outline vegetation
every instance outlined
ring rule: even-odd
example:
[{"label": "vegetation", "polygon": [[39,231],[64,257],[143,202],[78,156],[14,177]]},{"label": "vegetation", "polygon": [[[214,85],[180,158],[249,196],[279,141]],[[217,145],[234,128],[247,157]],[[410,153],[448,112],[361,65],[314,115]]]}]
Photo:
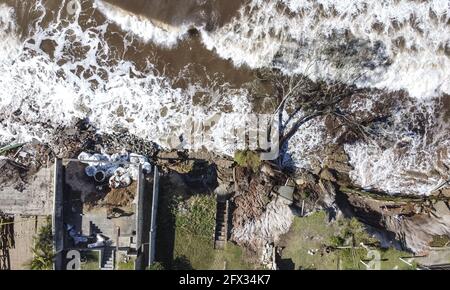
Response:
[{"label": "vegetation", "polygon": [[243,253],[241,248],[229,242],[224,250],[215,250],[213,247],[213,239],[215,224],[216,201],[213,196],[205,195],[193,196],[186,201],[181,203],[176,211],[176,222],[174,253],[174,259],[172,263],[172,269],[184,270],[195,269],[209,270],[210,269],[224,269],[225,267],[229,269],[253,269],[254,266],[244,261]]},{"label": "vegetation", "polygon": [[81,254],[81,262],[80,266],[81,270],[99,270],[99,261],[100,257],[98,251],[82,251]]},{"label": "vegetation", "polygon": [[50,217],[48,217],[45,225],[40,228],[38,234],[34,239],[32,250],[34,256],[30,264],[30,268],[33,270],[51,270],[53,267],[53,261],[54,255],[53,250],[53,246],[52,225]]},{"label": "vegetation", "polygon": [[169,168],[181,174],[186,174],[190,172],[194,169],[195,162],[191,161],[184,161],[173,165],[169,165]]},{"label": "vegetation", "polygon": [[18,144],[14,144],[6,146],[0,148],[0,155],[3,155],[12,150],[22,147],[24,144],[25,143],[22,143]]},{"label": "vegetation", "polygon": [[234,158],[235,161],[239,166],[251,168],[255,173],[258,169],[261,163],[260,156],[258,152],[256,152],[248,150],[243,150],[245,151],[236,151]]},{"label": "vegetation", "polygon": [[194,269],[199,270],[221,270],[225,268],[227,269],[240,270],[255,269],[255,265],[247,262],[244,254],[242,248],[229,242],[228,242],[224,250],[215,250],[213,247],[213,242],[212,238],[208,239],[186,233],[182,231],[177,231],[176,236],[173,269],[184,270]]},{"label": "vegetation", "polygon": [[407,195],[390,195],[385,193],[379,192],[374,192],[363,190],[352,188],[340,187],[340,191],[347,194],[351,194],[358,195],[365,198],[370,198],[374,200],[384,201],[401,202],[417,202],[421,203],[427,200],[436,201],[442,200],[447,202],[450,198],[445,196],[436,195],[432,195],[424,197],[425,196]]},{"label": "vegetation", "polygon": [[379,246],[379,243],[377,239],[369,235],[366,231],[363,224],[355,218],[351,219],[340,219],[337,221],[338,233],[330,238],[329,244],[336,247],[343,246],[360,246],[361,244],[373,246]]},{"label": "vegetation", "polygon": [[446,247],[450,246],[450,237],[446,235],[434,235],[432,241],[430,242],[430,246],[433,247]]},{"label": "vegetation", "polygon": [[194,196],[187,200],[178,210],[176,217],[176,228],[180,230],[185,231],[193,235],[209,239],[213,236],[215,223],[216,199],[212,196],[202,195],[204,196]]},{"label": "vegetation", "polygon": [[[367,268],[361,261],[368,263],[374,259],[366,248],[362,247],[358,244],[362,242],[366,245],[373,245],[369,248],[376,250],[380,255],[380,261],[381,269],[411,269],[413,268],[400,261],[400,257],[410,256],[410,254],[390,248],[388,249],[382,249],[375,246],[379,243],[364,230],[364,226],[355,219],[343,219],[333,222],[328,222],[327,214],[322,210],[309,216],[301,218],[297,216],[294,220],[290,230],[282,239],[285,247],[282,253],[282,261],[289,261],[288,265],[292,268],[297,269],[359,269],[363,270]],[[336,249],[335,246],[347,246],[347,248]],[[351,245],[355,243],[355,248]]]},{"label": "vegetation", "polygon": [[162,263],[158,262],[156,262],[152,263],[149,267],[148,265],[147,270],[165,270],[165,268]]},{"label": "vegetation", "polygon": [[118,262],[117,265],[118,270],[134,270],[135,268],[135,260],[134,258],[130,258],[126,261],[123,260],[123,259]]}]

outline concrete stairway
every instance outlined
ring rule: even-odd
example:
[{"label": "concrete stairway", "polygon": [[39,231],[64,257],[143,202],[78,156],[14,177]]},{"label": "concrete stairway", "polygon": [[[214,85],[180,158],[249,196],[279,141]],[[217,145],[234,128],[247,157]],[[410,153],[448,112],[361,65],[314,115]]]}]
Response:
[{"label": "concrete stairway", "polygon": [[[113,247],[111,247],[105,246],[101,251],[101,256],[100,269],[103,270],[114,270],[115,258],[114,260],[115,255],[115,251]],[[89,221],[89,231],[90,235],[102,234],[102,233],[101,229],[94,223],[95,222]]]},{"label": "concrete stairway", "polygon": [[114,260],[115,253],[114,249],[110,247],[106,247],[102,250],[101,263],[101,270],[114,270],[114,266],[115,258]]},{"label": "concrete stairway", "polygon": [[229,206],[228,201],[219,200],[217,201],[216,214],[216,224],[215,231],[214,248],[217,249],[223,249],[228,239],[229,213],[228,215],[229,210]]},{"label": "concrete stairway", "polygon": [[90,221],[89,222],[89,234],[92,235],[100,234],[103,232],[100,229],[94,222]]}]

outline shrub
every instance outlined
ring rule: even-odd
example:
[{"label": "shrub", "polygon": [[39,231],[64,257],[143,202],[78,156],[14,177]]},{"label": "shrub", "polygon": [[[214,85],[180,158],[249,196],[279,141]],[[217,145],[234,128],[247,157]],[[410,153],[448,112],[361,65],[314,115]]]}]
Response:
[{"label": "shrub", "polygon": [[216,199],[212,196],[203,195],[201,196],[194,196],[187,200],[185,204],[183,209],[178,211],[177,214],[176,227],[185,230],[192,234],[203,237],[208,238],[212,237],[214,231],[215,223]]},{"label": "shrub", "polygon": [[30,264],[30,268],[33,270],[51,270],[53,267],[53,260],[54,256],[53,249],[53,244],[52,225],[50,217],[48,217],[45,225],[40,228],[38,234],[34,237],[34,241],[32,249],[33,254],[33,258]]},{"label": "shrub", "polygon": [[155,262],[153,263],[149,266],[148,266],[147,270],[165,270],[165,268],[162,263],[158,262]]},{"label": "shrub", "polygon": [[352,243],[350,246],[357,246],[361,244],[378,246],[379,242],[376,238],[374,238],[368,234],[363,224],[355,218],[351,219],[342,219],[338,221],[339,230],[338,234],[330,238],[330,245],[335,246],[344,246],[346,242],[351,239]]},{"label": "shrub", "polygon": [[246,167],[250,168],[254,171],[257,171],[261,163],[260,157],[258,153],[253,151],[246,150],[244,151],[236,151],[234,159],[237,164],[242,167]]}]

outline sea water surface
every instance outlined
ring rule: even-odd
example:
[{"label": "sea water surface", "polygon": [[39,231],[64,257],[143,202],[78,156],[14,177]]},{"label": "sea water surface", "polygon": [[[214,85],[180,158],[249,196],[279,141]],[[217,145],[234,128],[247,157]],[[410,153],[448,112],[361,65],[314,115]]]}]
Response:
[{"label": "sea water surface", "polygon": [[[369,111],[384,91],[393,99],[407,94],[407,102],[392,108],[389,121],[381,126],[380,131],[396,140],[390,147],[360,141],[344,145],[353,167],[351,177],[360,186],[395,193],[428,194],[450,177],[449,137],[450,71],[450,0],[251,0],[247,1],[229,0],[132,0],[0,0],[0,143],[28,141],[34,138],[44,141],[50,137],[54,126],[69,124],[75,118],[86,118],[102,132],[117,132],[125,130],[169,149],[172,145],[166,138],[168,131],[177,137],[182,135],[188,120],[208,118],[213,112],[225,113],[213,130],[214,140],[198,144],[218,153],[232,155],[239,145],[219,142],[232,128],[243,126],[258,104],[250,93],[248,85],[255,81],[257,69],[277,69],[286,75],[304,74],[313,80],[338,81],[363,88],[379,90],[353,106],[355,111]],[[289,144],[288,152],[297,168],[310,168],[316,152],[327,142],[336,142],[325,133],[323,120],[314,120],[302,126]]]}]

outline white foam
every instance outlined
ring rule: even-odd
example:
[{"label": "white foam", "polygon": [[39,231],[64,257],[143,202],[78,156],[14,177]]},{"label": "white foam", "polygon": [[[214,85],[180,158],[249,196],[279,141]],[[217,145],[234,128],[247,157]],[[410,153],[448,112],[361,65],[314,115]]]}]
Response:
[{"label": "white foam", "polygon": [[145,42],[152,42],[167,47],[171,47],[177,44],[178,41],[184,37],[187,33],[189,26],[176,27],[166,24],[158,22],[139,15],[133,14],[125,10],[106,2],[99,0],[94,0],[94,5],[106,18],[115,23],[125,31],[131,32]]},{"label": "white foam", "polygon": [[[303,1],[288,0],[280,1],[272,0],[266,1],[254,0],[241,9],[239,16],[223,27],[211,33],[202,30],[203,41],[208,49],[213,49],[223,58],[230,58],[237,66],[245,64],[253,68],[270,67],[278,67],[287,73],[306,73],[314,79],[318,78],[353,82],[356,76],[365,75],[356,83],[361,86],[383,88],[394,90],[405,89],[413,96],[419,98],[434,96],[450,92],[450,60],[441,49],[450,43],[450,35],[447,24],[450,16],[449,2],[445,0],[435,0],[424,2],[402,0],[398,1],[336,0]],[[351,57],[343,53],[336,53],[330,57],[330,50],[349,44],[343,36],[346,31],[351,33],[359,43],[355,46],[356,54]],[[400,49],[393,44],[394,39],[404,38],[405,49]],[[291,15],[280,8],[282,2],[296,15]],[[374,69],[361,65],[369,62],[375,65]],[[376,23],[381,24],[379,29],[372,28]],[[336,63],[342,61],[343,67],[338,67]],[[396,28],[395,22],[400,23],[400,28]],[[389,59],[393,62],[389,65],[385,62]],[[433,13],[439,20],[429,16]],[[351,48],[347,53],[355,53]]]},{"label": "white foam", "polygon": [[[287,153],[284,157],[283,164],[288,167],[293,167],[299,169],[312,169],[314,163],[320,165],[322,162],[321,156],[315,154],[322,149],[324,144],[333,141],[327,138],[324,123],[318,119],[314,119],[303,124],[289,141],[288,144]],[[292,123],[302,116],[300,115],[291,122]]]},{"label": "white foam", "polygon": [[[0,143],[28,141],[34,138],[44,141],[51,139],[52,127],[69,124],[74,117],[87,118],[102,132],[116,132],[122,129],[167,148],[172,145],[165,142],[168,133],[176,137],[185,135],[187,121],[193,119],[199,122],[226,107],[232,109],[230,114],[224,114],[212,129],[213,141],[207,140],[184,148],[197,150],[203,146],[218,153],[232,155],[243,144],[224,142],[225,137],[232,139],[232,130],[245,124],[251,109],[246,90],[228,90],[220,92],[214,88],[205,88],[193,83],[187,90],[173,88],[170,80],[156,72],[150,62],[146,73],[139,72],[131,62],[111,58],[105,36],[109,23],[88,28],[78,25],[78,14],[68,25],[62,25],[59,18],[43,29],[37,26],[31,37],[34,42],[23,43],[17,35],[14,9],[5,5],[0,5],[0,48],[4,53],[0,54],[0,110],[3,120],[0,124]],[[385,149],[362,143],[345,146],[353,167],[352,178],[363,187],[399,192],[426,194],[441,181],[438,176],[431,173],[438,167],[435,163],[437,152],[448,145],[448,128],[441,131],[434,118],[430,117],[425,136],[416,134],[407,128],[405,120],[411,117],[408,112],[411,107],[427,108],[425,101],[411,104],[395,116],[390,127],[384,128],[400,140],[409,139],[406,153],[399,154],[394,145]],[[271,66],[277,50],[288,44],[291,39],[311,41],[313,35],[300,32],[308,17],[288,19],[277,11],[273,1],[253,1],[253,13],[236,19],[229,25],[212,34],[202,32],[205,43],[224,57],[231,57],[237,64],[244,63],[256,66]],[[447,90],[445,84],[439,85],[443,78],[449,78],[445,60],[440,64],[435,64],[442,56],[432,51],[447,37],[440,24],[430,24],[434,29],[417,38],[406,38],[406,44],[420,47],[415,64],[412,56],[399,51],[393,63],[385,72],[381,72],[373,86],[409,86],[413,91],[442,92]],[[288,151],[297,168],[310,168],[315,153],[324,142],[330,142],[325,135],[323,122],[311,121],[302,126],[297,134],[292,137]],[[364,31],[364,24],[358,28],[349,20],[360,21],[365,17],[370,20],[377,15],[388,17],[396,13],[399,20],[406,18],[409,10],[400,5],[403,1],[392,2],[388,1],[383,5],[371,3],[363,15],[341,16],[342,22],[332,19],[318,21],[311,31],[325,33],[325,28],[333,22],[340,26]],[[198,90],[213,96],[214,102],[209,108],[193,106],[192,97]],[[339,14],[348,9],[362,9],[362,1],[349,2],[343,1],[333,6],[330,1],[321,1],[336,8]],[[53,60],[40,49],[41,42],[47,39],[55,41],[56,45]],[[380,36],[368,30],[365,34],[360,31],[360,35],[370,39],[394,37],[401,32],[387,32]],[[313,13],[315,8],[306,7],[308,1],[294,2],[285,2],[298,12],[304,6],[307,13]],[[85,55],[74,57],[68,49],[76,42],[87,49]],[[335,78],[340,73],[331,69],[321,71],[317,65],[316,70],[327,77]],[[429,174],[429,178],[416,178],[412,181],[410,171]],[[422,4],[442,14],[437,1]],[[164,34],[158,41],[174,44],[171,34]],[[86,78],[78,76],[75,72],[80,69],[93,72]],[[305,61],[292,62],[284,61],[287,70],[294,64],[305,65]],[[364,104],[355,104],[355,109],[363,107],[369,111],[371,99]],[[264,33],[268,27],[275,27],[274,37]],[[418,19],[424,23],[430,20],[420,11]],[[419,74],[428,70],[429,75],[420,76],[423,82],[418,82]],[[439,35],[441,39],[432,45],[431,40]],[[404,34],[412,29],[405,23]],[[374,77],[363,80],[370,85]],[[97,81],[98,87],[92,87],[92,81]],[[37,1],[36,9],[44,9]],[[450,165],[448,159],[442,158],[445,164]],[[21,111],[19,118],[12,113]],[[411,7],[420,8],[414,1]],[[428,136],[432,136],[432,141],[426,142]],[[235,28],[238,23],[242,24],[241,28]],[[427,111],[434,115],[432,108]]]},{"label": "white foam", "polygon": [[[384,122],[376,129],[378,137],[372,143],[360,142],[345,145],[345,151],[349,156],[351,164],[355,169],[349,174],[355,182],[364,188],[381,190],[391,193],[408,193],[424,195],[428,195],[446,182],[450,177],[448,169],[450,165],[450,155],[447,149],[450,145],[450,131],[447,123],[436,117],[436,108],[427,101],[410,100],[410,102],[406,102],[399,108],[393,109],[389,122]],[[422,113],[425,117],[421,118]]]},{"label": "white foam", "polygon": [[[0,142],[17,141],[28,141],[34,138],[45,141],[51,138],[52,127],[69,124],[75,118],[87,118],[102,132],[116,132],[124,129],[135,135],[157,143],[166,148],[172,145],[165,142],[168,136],[180,137],[186,134],[187,120],[194,119],[197,123],[208,117],[215,111],[220,112],[221,107],[226,106],[232,109],[232,113],[222,115],[217,126],[211,128],[213,137],[217,142],[206,139],[192,145],[186,144],[186,149],[199,149],[203,146],[219,153],[232,155],[237,145],[220,142],[233,128],[243,125],[242,118],[237,118],[235,114],[250,112],[250,106],[246,90],[227,89],[222,86],[220,92],[193,84],[186,90],[172,88],[171,81],[154,70],[152,63],[148,64],[148,73],[138,72],[132,62],[114,59],[108,53],[108,43],[104,40],[109,23],[93,27],[80,27],[77,14],[70,23],[62,25],[58,18],[45,29],[39,28],[33,34],[30,40],[23,44],[19,41],[14,42],[14,47],[1,63],[0,72],[0,110],[5,118],[0,127]],[[196,106],[192,103],[192,97],[198,89],[211,95],[220,94],[211,106],[214,110]],[[39,48],[44,40],[53,40],[56,44],[53,60]],[[70,48],[75,42],[85,49],[85,54],[73,57]],[[77,75],[76,71],[81,69],[92,72],[87,78]],[[20,112],[21,121],[19,123],[13,112]],[[16,34],[12,31],[5,34],[13,39]],[[99,84],[94,88],[91,81],[95,81]],[[68,38],[72,39],[71,43],[65,42]],[[98,75],[102,71],[103,79]]]},{"label": "white foam", "polygon": [[7,61],[11,61],[11,56],[17,55],[19,51],[20,41],[15,33],[17,29],[15,19],[15,12],[13,8],[8,6],[5,4],[0,4],[0,37],[2,41],[0,43],[0,48],[2,52],[0,55],[0,63],[3,63]]}]

